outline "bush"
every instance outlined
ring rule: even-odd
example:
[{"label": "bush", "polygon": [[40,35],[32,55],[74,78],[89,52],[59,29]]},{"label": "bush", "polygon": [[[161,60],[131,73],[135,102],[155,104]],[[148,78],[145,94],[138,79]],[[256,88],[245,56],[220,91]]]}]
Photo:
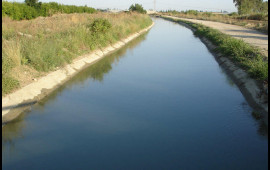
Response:
[{"label": "bush", "polygon": [[129,9],[129,11],[136,12],[140,13],[145,14],[147,13],[145,9],[144,11],[144,7],[143,9],[142,5],[138,4],[134,4],[136,5],[131,5]]},{"label": "bush", "polygon": [[252,20],[266,20],[268,16],[269,15],[261,14],[255,14],[248,16],[247,19]]},{"label": "bush", "polygon": [[90,27],[90,30],[94,33],[104,33],[108,31],[112,26],[110,22],[106,19],[105,19],[100,18],[96,19],[91,23],[89,27]]},{"label": "bush", "polygon": [[185,14],[196,15],[196,16],[200,13],[196,10],[189,10],[185,12]]},{"label": "bush", "polygon": [[233,12],[227,15],[234,17],[236,16],[239,16],[237,12]]}]

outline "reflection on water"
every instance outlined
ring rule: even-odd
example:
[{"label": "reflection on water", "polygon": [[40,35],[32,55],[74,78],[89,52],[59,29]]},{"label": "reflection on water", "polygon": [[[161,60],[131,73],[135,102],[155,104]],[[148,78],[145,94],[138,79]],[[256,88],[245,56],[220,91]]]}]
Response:
[{"label": "reflection on water", "polygon": [[2,151],[6,149],[8,149],[10,153],[15,152],[16,152],[15,145],[13,141],[14,139],[23,138],[22,132],[24,128],[25,128],[27,124],[24,121],[24,119],[26,115],[25,113],[23,114],[22,114],[17,118],[9,123],[2,126]]},{"label": "reflection on water", "polygon": [[254,111],[252,111],[252,114],[251,112],[253,118],[255,119],[258,125],[258,131],[257,129],[258,134],[260,134],[262,136],[267,138],[268,140],[268,126],[266,125],[264,120],[263,119],[263,118],[260,113],[258,113]]},{"label": "reflection on water", "polygon": [[69,80],[68,84],[80,84],[84,82],[85,80],[90,78],[94,80],[96,80],[102,82],[103,80],[104,75],[108,73],[111,71],[113,62],[114,63],[117,64],[122,57],[124,57],[124,55],[127,51],[128,50],[132,50],[132,48],[134,48],[141,42],[145,39],[148,33],[145,33],[134,40],[130,42],[124,47],[109,55],[110,56],[105,57],[98,62],[94,64],[88,68],[84,70],[79,74],[81,75],[75,76],[70,82]]}]

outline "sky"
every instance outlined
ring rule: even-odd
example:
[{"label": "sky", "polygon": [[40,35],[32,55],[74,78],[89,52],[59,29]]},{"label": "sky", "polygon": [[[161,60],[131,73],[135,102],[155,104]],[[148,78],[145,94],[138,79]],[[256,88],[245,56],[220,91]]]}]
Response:
[{"label": "sky", "polygon": [[[234,5],[233,0],[156,0],[156,10],[179,10],[177,11],[186,10],[190,10],[188,9],[207,11],[219,12],[221,11],[236,12],[237,10]],[[113,9],[120,9],[124,10],[129,8],[131,4],[135,4],[136,3],[141,4],[144,8],[148,10],[150,9],[154,9],[154,0],[38,0],[41,2],[56,2],[61,4],[82,6],[86,5],[90,7],[104,9],[108,8]],[[9,0],[7,1],[14,2],[12,1],[19,2],[24,2],[24,0]]]}]

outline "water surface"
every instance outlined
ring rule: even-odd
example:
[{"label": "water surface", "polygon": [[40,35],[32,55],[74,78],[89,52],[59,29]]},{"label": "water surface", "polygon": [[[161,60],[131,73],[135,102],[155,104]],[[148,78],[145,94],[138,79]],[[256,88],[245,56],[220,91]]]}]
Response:
[{"label": "water surface", "polygon": [[154,19],[155,25],[148,33],[131,42],[128,46],[110,55],[83,71],[51,95],[32,107],[31,111],[23,114],[17,119],[2,128],[2,168],[6,170],[13,169],[132,169],[268,169],[268,141],[267,130],[261,122],[254,119],[251,114],[252,110],[249,106],[237,87],[224,73],[203,43],[188,29],[180,25],[160,19]]}]

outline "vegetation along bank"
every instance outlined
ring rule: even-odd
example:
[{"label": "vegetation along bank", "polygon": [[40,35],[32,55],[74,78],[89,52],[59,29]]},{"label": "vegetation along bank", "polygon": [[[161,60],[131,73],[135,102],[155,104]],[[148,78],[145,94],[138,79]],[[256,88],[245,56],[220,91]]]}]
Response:
[{"label": "vegetation along bank", "polygon": [[50,17],[39,17],[32,20],[14,21],[7,17],[2,17],[2,77],[2,96],[7,94],[25,85],[30,81],[37,78],[66,64],[71,62],[74,59],[79,56],[114,43],[126,37],[131,34],[136,32],[151,25],[152,21],[149,16],[135,13],[105,14],[107,13],[97,13],[93,14],[61,14]]},{"label": "vegetation along bank", "polygon": [[188,21],[173,18],[164,16],[158,16],[165,19],[180,23],[186,26],[192,30],[196,36],[199,36],[202,40],[213,53],[217,60],[220,64],[229,74],[234,81],[236,83],[247,100],[255,109],[266,117],[268,117],[268,58],[262,54],[261,54],[260,50],[248,44],[241,40],[233,38],[232,37],[222,33],[220,31],[198,24],[192,23]]}]

